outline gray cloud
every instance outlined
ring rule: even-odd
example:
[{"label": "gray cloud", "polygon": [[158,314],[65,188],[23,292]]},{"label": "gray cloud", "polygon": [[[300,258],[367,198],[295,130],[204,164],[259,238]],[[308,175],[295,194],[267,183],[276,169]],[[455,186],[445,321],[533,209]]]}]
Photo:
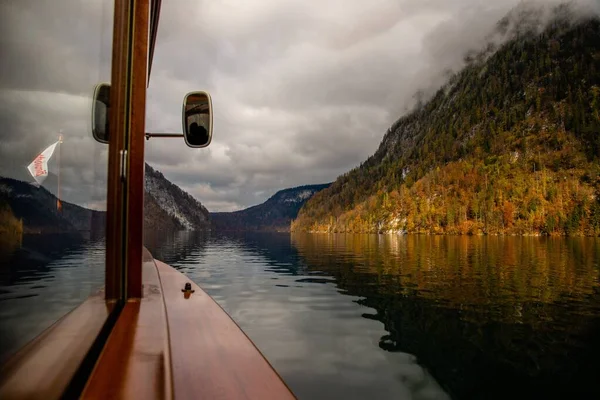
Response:
[{"label": "gray cloud", "polygon": [[[215,211],[237,209],[261,202],[279,189],[297,185],[330,181],[358,164],[375,151],[386,128],[414,103],[413,95],[418,89],[442,82],[444,70],[460,68],[465,51],[481,45],[494,24],[518,1],[504,1],[493,7],[482,1],[466,0],[457,2],[437,1],[327,1],[318,6],[304,1],[266,1],[257,2],[203,2],[194,8],[175,2],[163,5],[164,25],[159,32],[154,70],[149,96],[152,111],[148,116],[148,125],[156,130],[179,130],[179,102],[187,90],[204,89],[211,91],[216,112],[212,148],[193,155],[179,143],[151,142],[147,149],[148,160]],[[167,155],[167,149],[178,153],[180,162]],[[444,46],[444,37],[451,34],[451,40]]]},{"label": "gray cloud", "polygon": [[[0,2],[0,52],[2,56],[0,63],[0,175],[30,182],[34,180],[25,168],[43,149],[58,140],[59,131],[64,133],[64,142],[60,148],[62,193],[63,200],[98,209],[105,208],[106,192],[107,148],[93,140],[90,134],[91,94],[96,83],[110,80],[112,21],[112,8],[109,1],[94,0],[83,3],[77,0],[49,1],[22,0]],[[50,161],[50,174],[57,173],[58,150]],[[56,193],[55,179],[47,179],[43,186]]]},{"label": "gray cloud", "polygon": [[[446,72],[461,69],[465,52],[484,46],[496,22],[522,1],[516,0],[421,0],[329,0],[316,3],[298,0],[224,1],[219,2],[176,0],[164,2],[148,96],[147,127],[149,131],[181,132],[181,102],[186,92],[199,89],[211,91],[215,113],[213,142],[208,149],[188,149],[181,140],[150,140],[147,144],[147,161],[196,197],[212,211],[233,210],[260,203],[279,189],[303,184],[329,182],[360,163],[375,151],[386,129],[413,106],[415,91],[422,89],[428,94],[444,83]],[[110,74],[110,49],[112,9],[106,0],[47,2],[30,0],[0,2],[0,48],[3,55],[0,67],[0,175],[29,180],[25,167],[41,149],[53,142],[59,129],[64,130],[63,173],[66,200],[102,208],[106,173],[106,148],[93,142],[88,132],[91,89],[98,81],[108,81]],[[577,0],[579,14],[598,12],[598,1]],[[556,4],[554,0],[536,2]]]}]

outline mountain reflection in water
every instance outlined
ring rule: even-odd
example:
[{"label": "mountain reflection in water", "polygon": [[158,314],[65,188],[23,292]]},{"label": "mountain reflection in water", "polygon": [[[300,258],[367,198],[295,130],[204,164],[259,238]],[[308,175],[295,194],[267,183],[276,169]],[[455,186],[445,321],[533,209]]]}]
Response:
[{"label": "mountain reflection in water", "polygon": [[600,367],[600,240],[591,238],[555,239],[546,238],[290,234],[207,235],[188,231],[146,242],[153,254],[181,270],[213,296],[246,332],[300,398],[459,398],[600,398],[600,389],[594,380]]},{"label": "mountain reflection in water", "polygon": [[[162,233],[145,237],[146,244],[154,256],[180,269],[212,295],[248,334],[300,399],[359,398],[431,399],[578,398],[600,398],[600,387],[595,383],[600,364],[600,240],[591,238],[528,238],[297,234],[251,234],[227,235],[196,232]],[[102,286],[104,281],[104,241],[27,234],[18,248],[0,253],[0,343],[3,356],[27,342]]]}]

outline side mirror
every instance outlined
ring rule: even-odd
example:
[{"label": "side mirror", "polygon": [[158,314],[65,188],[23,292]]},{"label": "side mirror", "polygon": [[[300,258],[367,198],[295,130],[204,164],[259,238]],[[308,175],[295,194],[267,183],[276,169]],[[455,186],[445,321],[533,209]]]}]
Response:
[{"label": "side mirror", "polygon": [[95,85],[92,104],[92,133],[95,140],[101,143],[108,144],[109,142],[109,119],[110,97],[110,84],[104,83]]},{"label": "side mirror", "polygon": [[198,148],[206,147],[210,144],[212,137],[212,127],[213,123],[212,110],[212,103],[210,95],[206,92],[202,91],[188,93],[185,97],[183,103],[183,109],[182,113],[184,138],[186,143],[189,147]]},{"label": "side mirror", "polygon": [[[183,134],[173,133],[145,133],[146,140],[153,137],[160,138],[179,138],[183,136],[186,143],[189,147],[196,148],[201,148],[206,147],[211,143],[212,137],[212,126],[213,122],[212,111],[212,101],[210,96],[207,92],[201,91],[189,92],[184,98],[182,115],[183,125]],[[100,83],[95,86],[93,95],[92,108],[92,133],[95,140],[104,144],[109,144],[109,118],[111,85],[107,83]]]}]

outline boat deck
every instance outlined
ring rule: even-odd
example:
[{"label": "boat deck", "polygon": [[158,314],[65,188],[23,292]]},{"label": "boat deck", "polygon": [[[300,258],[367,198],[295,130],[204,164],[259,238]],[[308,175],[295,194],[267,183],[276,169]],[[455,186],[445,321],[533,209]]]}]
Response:
[{"label": "boat deck", "polygon": [[[252,342],[218,304],[198,286],[172,267],[155,259],[146,250],[142,269],[143,298],[131,300],[124,306],[83,389],[82,398],[93,399],[100,398],[189,399],[295,399],[294,395]],[[19,353],[3,371],[0,387],[0,398],[58,398],[73,386],[74,370],[84,356],[82,347],[71,346],[74,333],[78,330],[85,332],[82,322],[89,321],[84,311],[93,307],[107,309],[100,297],[94,296],[60,320]],[[191,291],[182,291],[187,283],[191,284]],[[94,318],[96,326],[102,319]],[[31,385],[32,379],[40,385]]]}]

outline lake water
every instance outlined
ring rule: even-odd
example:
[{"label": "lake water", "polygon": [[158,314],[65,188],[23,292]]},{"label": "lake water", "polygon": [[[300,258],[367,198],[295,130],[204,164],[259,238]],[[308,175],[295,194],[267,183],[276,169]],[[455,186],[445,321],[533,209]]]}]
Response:
[{"label": "lake water", "polygon": [[80,236],[64,234],[51,235],[24,235],[20,246],[13,248],[0,247],[0,360],[4,359],[54,323],[58,319],[76,307],[92,294],[101,289],[104,284],[104,240],[83,240]]},{"label": "lake water", "polygon": [[[600,369],[600,238],[546,238],[291,234],[247,234],[233,235],[180,232],[146,238],[146,244],[154,256],[178,268],[208,292],[240,325],[300,399],[465,399],[600,398],[600,386],[597,382]],[[103,241],[79,242],[66,238],[25,236],[22,249],[0,258],[0,339],[3,352],[24,344],[103,285]]]},{"label": "lake water", "polygon": [[201,286],[238,322],[300,399],[362,398],[431,399],[600,398],[599,372],[600,368],[600,241],[596,238],[545,238],[292,234],[204,235],[183,231],[171,237],[147,241],[155,257],[173,265]]}]

